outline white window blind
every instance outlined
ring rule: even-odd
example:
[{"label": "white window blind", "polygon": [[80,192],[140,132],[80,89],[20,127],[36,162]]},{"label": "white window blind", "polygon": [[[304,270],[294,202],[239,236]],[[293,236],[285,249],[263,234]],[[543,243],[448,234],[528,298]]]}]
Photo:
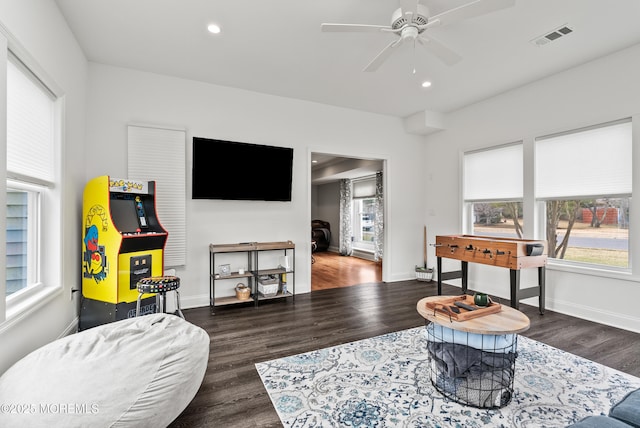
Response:
[{"label": "white window blind", "polygon": [[32,181],[41,184],[51,184],[54,180],[54,164],[55,108],[55,103],[49,91],[15,58],[10,55],[7,67],[7,171],[9,177]]},{"label": "white window blind", "polygon": [[523,195],[523,145],[519,143],[485,150],[464,153],[463,164],[464,185],[463,189],[464,201],[480,201],[521,199]]},{"label": "white window blind", "polygon": [[352,198],[355,199],[368,198],[375,197],[376,191],[376,181],[374,176],[370,178],[362,179],[354,179],[352,183]]},{"label": "white window blind", "polygon": [[165,268],[186,265],[186,257],[186,131],[180,130],[128,125],[128,178],[132,180],[147,181],[156,181],[156,210],[160,223],[168,232],[168,239],[165,247],[164,260]]},{"label": "white window blind", "polygon": [[629,120],[625,120],[587,129],[539,139],[535,142],[535,168],[536,198],[543,199],[564,198],[569,197],[630,195],[632,188],[632,125]]}]

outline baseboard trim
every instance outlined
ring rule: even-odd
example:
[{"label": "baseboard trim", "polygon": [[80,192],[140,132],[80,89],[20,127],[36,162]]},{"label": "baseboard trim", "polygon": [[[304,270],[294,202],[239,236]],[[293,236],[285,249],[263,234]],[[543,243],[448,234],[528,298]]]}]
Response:
[{"label": "baseboard trim", "polygon": [[77,333],[78,329],[79,322],[79,318],[77,315],[68,325],[63,331],[56,339],[60,339],[69,335]]},{"label": "baseboard trim", "polygon": [[191,296],[186,298],[181,295],[180,300],[181,309],[189,309],[209,306],[209,295],[200,294],[202,295]]},{"label": "baseboard trim", "polygon": [[[566,315],[609,326],[626,330],[640,334],[640,318],[617,313],[575,303],[570,301],[554,299],[547,297],[545,301],[545,308],[552,311]],[[520,303],[538,307],[538,296],[526,299],[522,299]],[[509,299],[508,290],[498,293],[488,293],[504,300],[508,305]],[[469,292],[473,292],[475,284],[469,284]],[[447,281],[447,285],[453,286],[461,288],[460,284],[452,284]]]},{"label": "baseboard trim", "polygon": [[357,257],[362,259],[371,261],[375,261],[375,259],[374,254],[370,252],[357,249],[354,249],[352,255],[353,257]]},{"label": "baseboard trim", "polygon": [[592,307],[577,304],[573,302],[559,300],[547,299],[545,303],[546,308],[556,312],[561,313],[601,324],[603,324],[637,333],[640,333],[640,318],[624,315],[609,311],[602,310]]}]

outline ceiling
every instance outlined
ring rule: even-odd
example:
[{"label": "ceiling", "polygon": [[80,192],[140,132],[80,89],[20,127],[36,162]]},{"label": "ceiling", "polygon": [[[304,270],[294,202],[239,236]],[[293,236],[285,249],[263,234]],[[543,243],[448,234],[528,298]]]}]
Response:
[{"label": "ceiling", "polygon": [[363,159],[335,156],[330,154],[316,153],[312,153],[311,181],[315,185],[321,185],[337,181],[341,179],[352,179],[370,176],[376,174],[376,172],[383,171],[383,161],[378,159]]},{"label": "ceiling", "polygon": [[[461,55],[462,61],[448,67],[423,49],[413,50],[412,44],[402,44],[376,72],[362,72],[363,68],[396,36],[386,33],[327,33],[320,30],[321,23],[346,23],[389,25],[391,15],[398,6],[397,0],[55,0],[90,61],[337,106],[404,118],[420,112],[446,113],[640,42],[640,0],[516,0],[515,6],[446,26],[429,29],[428,33]],[[420,0],[434,15],[472,0]],[[540,47],[531,41],[567,24],[574,32]],[[213,35],[205,29],[212,22],[223,28],[221,34]],[[424,80],[432,81],[432,87],[425,89],[419,85]]]}]

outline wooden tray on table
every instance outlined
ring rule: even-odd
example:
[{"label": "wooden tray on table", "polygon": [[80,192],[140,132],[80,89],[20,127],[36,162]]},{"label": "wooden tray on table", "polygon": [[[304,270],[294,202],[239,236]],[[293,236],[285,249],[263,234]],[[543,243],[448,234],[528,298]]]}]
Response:
[{"label": "wooden tray on table", "polygon": [[[448,297],[432,301],[426,302],[426,308],[432,310],[436,313],[439,313],[448,317],[456,321],[464,321],[496,313],[501,311],[501,306],[499,303],[491,302],[487,307],[480,307],[475,305],[473,296],[467,295],[460,295],[462,296]],[[474,308],[474,310],[469,310],[454,305],[457,302],[463,303]],[[450,307],[456,307],[459,311],[459,313],[454,312]]]}]

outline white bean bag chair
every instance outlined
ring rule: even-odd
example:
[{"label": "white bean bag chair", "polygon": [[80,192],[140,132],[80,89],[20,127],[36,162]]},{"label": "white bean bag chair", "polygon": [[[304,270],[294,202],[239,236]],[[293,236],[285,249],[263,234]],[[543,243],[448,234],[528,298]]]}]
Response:
[{"label": "white bean bag chair", "polygon": [[0,377],[0,428],[55,427],[166,427],[183,411],[193,398],[201,385],[208,363],[210,338],[204,330],[174,315],[168,314],[153,314],[103,325],[57,340],[34,351],[16,363]]}]

